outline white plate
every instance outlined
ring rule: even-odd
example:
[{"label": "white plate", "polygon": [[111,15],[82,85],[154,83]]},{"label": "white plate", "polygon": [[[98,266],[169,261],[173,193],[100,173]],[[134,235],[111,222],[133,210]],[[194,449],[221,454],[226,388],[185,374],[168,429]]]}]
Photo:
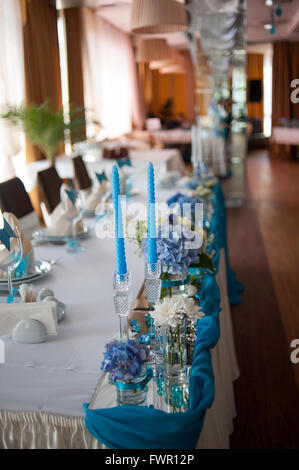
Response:
[{"label": "white plate", "polygon": [[[71,235],[56,236],[48,235],[47,233],[47,229],[42,229],[35,231],[32,235],[32,236],[35,241],[48,242],[53,242],[62,241],[67,237],[71,237]],[[83,231],[77,233],[77,237],[78,239],[82,239],[87,238],[87,237],[89,233],[88,227],[84,227]]]},{"label": "white plate", "polygon": [[[34,272],[25,276],[21,278],[13,278],[12,281],[13,286],[17,286],[25,282],[34,282],[42,278],[50,273],[52,267],[50,263],[46,261],[42,260],[40,261],[35,261]],[[8,289],[8,280],[6,279],[1,278],[0,281],[0,290],[3,291],[7,291]]]}]

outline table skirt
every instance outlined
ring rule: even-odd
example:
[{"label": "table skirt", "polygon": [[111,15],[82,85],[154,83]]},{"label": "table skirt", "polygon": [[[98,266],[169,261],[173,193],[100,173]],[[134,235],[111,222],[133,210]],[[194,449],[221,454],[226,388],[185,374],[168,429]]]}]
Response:
[{"label": "table skirt", "polygon": [[99,444],[96,439],[92,437],[85,427],[83,418],[64,416],[41,412],[29,412],[0,410],[0,448],[9,449],[92,449],[97,448]]}]

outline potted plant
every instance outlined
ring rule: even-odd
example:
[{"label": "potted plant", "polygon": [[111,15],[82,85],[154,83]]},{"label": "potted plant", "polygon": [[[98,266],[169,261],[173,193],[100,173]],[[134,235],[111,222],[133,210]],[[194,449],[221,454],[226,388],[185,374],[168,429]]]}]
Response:
[{"label": "potted plant", "polygon": [[49,160],[53,164],[58,153],[60,144],[64,141],[66,132],[70,132],[74,141],[77,135],[79,139],[85,126],[84,108],[80,107],[71,107],[69,122],[65,122],[64,114],[62,109],[58,111],[52,111],[49,100],[38,106],[32,104],[28,107],[23,106],[7,105],[6,110],[0,116],[2,118],[6,120],[13,125],[20,127],[31,142],[38,147],[41,151]]}]

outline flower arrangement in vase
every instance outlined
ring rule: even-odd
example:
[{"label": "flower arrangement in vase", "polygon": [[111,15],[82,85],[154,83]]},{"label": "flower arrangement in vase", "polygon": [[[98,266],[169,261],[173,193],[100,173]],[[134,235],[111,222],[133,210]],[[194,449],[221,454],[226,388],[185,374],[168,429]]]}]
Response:
[{"label": "flower arrangement in vase", "polygon": [[136,405],[145,406],[147,397],[147,384],[152,376],[151,370],[148,366],[149,354],[150,354],[149,347],[143,344],[139,344],[133,339],[129,339],[125,342],[114,340],[106,344],[106,350],[104,354],[104,359],[101,365],[101,369],[106,373],[109,373],[110,382],[116,386],[117,394],[117,399],[118,405]]},{"label": "flower arrangement in vase", "polygon": [[[162,272],[161,277],[162,281],[161,298],[181,294],[188,296],[189,294],[190,277],[187,273],[190,266],[202,267],[210,269],[214,269],[210,258],[204,251],[203,245],[206,238],[205,232],[201,229],[197,229],[190,220],[174,214],[170,214],[166,217],[160,219],[157,232],[157,254],[162,266]],[[145,257],[147,256],[148,242],[147,237],[139,241],[140,237],[137,236],[140,246]],[[196,292],[194,290],[192,295],[198,293],[198,286],[196,286]]]},{"label": "flower arrangement in vase", "polygon": [[151,315],[158,330],[159,328],[162,345],[164,366],[162,375],[160,368],[160,374],[156,382],[158,395],[165,395],[165,400],[167,411],[172,412],[182,411],[188,408],[188,365],[190,361],[188,357],[192,351],[193,356],[195,336],[191,342],[188,333],[189,322],[195,324],[204,315],[196,304],[192,298],[181,296],[166,297],[156,303]]}]

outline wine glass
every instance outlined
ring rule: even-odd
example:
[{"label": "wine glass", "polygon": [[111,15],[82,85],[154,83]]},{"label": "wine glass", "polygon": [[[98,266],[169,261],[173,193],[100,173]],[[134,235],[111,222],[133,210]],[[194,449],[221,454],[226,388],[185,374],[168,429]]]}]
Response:
[{"label": "wine glass", "polygon": [[82,196],[80,192],[75,190],[74,186],[71,184],[68,185],[64,183],[61,187],[60,193],[61,199],[61,205],[62,211],[64,215],[67,220],[71,221],[72,225],[72,239],[67,239],[68,243],[68,251],[73,252],[79,252],[84,250],[80,245],[80,243],[77,239],[77,224],[82,218],[84,210],[84,202]]},{"label": "wine glass", "polygon": [[[8,287],[9,295],[7,298],[7,303],[13,302],[14,296],[14,292],[12,282],[12,275],[13,271],[17,268],[21,261],[23,257],[23,248],[21,236],[20,231],[18,226],[15,222],[10,220],[9,225],[15,236],[10,238],[9,239],[9,247],[5,246],[1,241],[0,244],[0,267],[3,271],[7,272],[8,282]],[[2,217],[6,220],[5,216]]]}]

